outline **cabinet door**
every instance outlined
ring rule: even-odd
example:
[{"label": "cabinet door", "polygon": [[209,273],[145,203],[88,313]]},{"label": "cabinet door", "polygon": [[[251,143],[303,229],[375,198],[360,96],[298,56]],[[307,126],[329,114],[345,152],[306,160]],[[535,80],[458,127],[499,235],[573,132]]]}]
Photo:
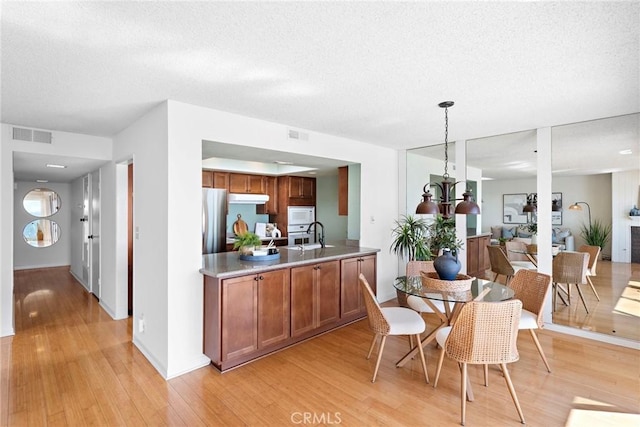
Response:
[{"label": "cabinet door", "polygon": [[247,175],[245,174],[229,173],[229,193],[240,193],[242,194],[247,193]]},{"label": "cabinet door", "polygon": [[315,328],[316,308],[316,296],[314,283],[315,269],[314,265],[291,268],[291,336],[294,337],[309,331]]},{"label": "cabinet door", "polygon": [[212,188],[213,186],[213,171],[209,170],[202,170],[202,187],[205,188]]},{"label": "cabinet door", "polygon": [[247,175],[247,192],[254,194],[261,194],[265,193],[264,182],[264,177],[257,175]]},{"label": "cabinet door", "polygon": [[288,193],[290,198],[298,198],[302,197],[302,187],[301,183],[303,179],[302,177],[290,176],[288,179]]},{"label": "cabinet door", "polygon": [[300,197],[307,199],[315,199],[315,186],[316,182],[315,178],[302,178],[300,182]]},{"label": "cabinet door", "polygon": [[278,208],[277,210],[278,203],[277,178],[272,176],[264,176],[264,188],[265,192],[269,197],[269,201],[262,205],[256,205],[256,214],[278,214]]},{"label": "cabinet door", "polygon": [[213,188],[224,189],[228,190],[229,186],[229,173],[225,172],[221,172],[215,171],[213,173]]},{"label": "cabinet door", "polygon": [[467,249],[466,247],[467,255],[467,274],[473,276],[477,276],[479,268],[479,261],[478,257],[479,251],[479,239],[476,237],[467,238]]},{"label": "cabinet door", "polygon": [[340,265],[338,261],[320,263],[316,266],[317,320],[316,328],[339,320],[340,312]]},{"label": "cabinet door", "polygon": [[480,268],[480,277],[486,277],[486,271],[491,269],[488,252],[487,246],[491,244],[491,236],[481,236],[479,242],[479,248],[480,260],[479,264]]},{"label": "cabinet door", "polygon": [[376,256],[364,256],[341,260],[341,317],[357,316],[366,313],[366,309],[361,291],[361,286],[359,282],[359,274],[363,273],[375,294],[377,288],[376,279]]},{"label": "cabinet door", "polygon": [[258,281],[256,275],[222,280],[222,340],[221,344],[222,362],[257,350],[257,317],[258,313],[257,294]]},{"label": "cabinet door", "polygon": [[289,338],[290,333],[289,320],[289,301],[290,297],[289,274],[289,270],[281,270],[263,273],[258,275],[258,348],[261,348],[284,341]]}]

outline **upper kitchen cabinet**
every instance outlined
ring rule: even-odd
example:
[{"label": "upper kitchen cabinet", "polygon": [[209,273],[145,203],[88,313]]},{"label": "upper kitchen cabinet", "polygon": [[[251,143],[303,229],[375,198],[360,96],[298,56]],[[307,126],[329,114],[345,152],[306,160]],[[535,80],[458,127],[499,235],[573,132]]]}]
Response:
[{"label": "upper kitchen cabinet", "polygon": [[264,176],[264,185],[265,193],[269,196],[269,200],[263,205],[256,205],[256,214],[278,214],[278,195],[277,186],[278,178],[273,176]]},{"label": "upper kitchen cabinet", "polygon": [[210,188],[229,189],[229,172],[222,172],[211,170],[206,170],[202,169],[202,188]]},{"label": "upper kitchen cabinet", "polygon": [[286,176],[280,178],[279,182],[280,194],[288,200],[287,206],[315,206],[316,200],[316,179],[314,178],[293,176]]},{"label": "upper kitchen cabinet", "polygon": [[257,194],[265,194],[264,176],[260,175],[245,174],[233,173],[229,173],[229,192],[232,193]]}]

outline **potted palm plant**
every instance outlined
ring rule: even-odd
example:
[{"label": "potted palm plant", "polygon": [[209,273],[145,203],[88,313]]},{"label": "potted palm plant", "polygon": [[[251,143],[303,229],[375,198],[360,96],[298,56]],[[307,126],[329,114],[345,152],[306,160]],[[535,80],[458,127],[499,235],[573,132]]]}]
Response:
[{"label": "potted palm plant", "polygon": [[261,246],[262,242],[259,236],[252,232],[246,232],[236,236],[233,248],[234,250],[237,249],[240,254],[251,254],[255,247]]},{"label": "potted palm plant", "polygon": [[581,228],[581,235],[585,240],[588,245],[595,246],[599,246],[602,251],[609,240],[612,229],[611,224],[606,225],[598,220],[597,219],[589,223],[589,225],[583,224]]},{"label": "potted palm plant", "polygon": [[[409,263],[417,261],[428,261],[432,259],[432,255],[428,238],[428,226],[426,221],[422,218],[406,215],[395,221],[395,226],[392,231],[393,240],[389,251],[394,253],[400,258],[407,261]],[[397,290],[397,298],[400,305],[406,307],[406,301],[407,295],[403,292]]]}]

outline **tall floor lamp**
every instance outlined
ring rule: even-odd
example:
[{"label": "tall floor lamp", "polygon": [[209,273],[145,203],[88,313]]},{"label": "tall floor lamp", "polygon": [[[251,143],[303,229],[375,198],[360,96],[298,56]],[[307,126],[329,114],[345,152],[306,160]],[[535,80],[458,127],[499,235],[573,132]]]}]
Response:
[{"label": "tall floor lamp", "polygon": [[578,204],[584,204],[587,206],[588,210],[589,226],[591,226],[591,216],[590,207],[588,203],[586,202],[576,202],[568,207],[571,210],[577,210],[581,211],[583,210],[581,206]]}]

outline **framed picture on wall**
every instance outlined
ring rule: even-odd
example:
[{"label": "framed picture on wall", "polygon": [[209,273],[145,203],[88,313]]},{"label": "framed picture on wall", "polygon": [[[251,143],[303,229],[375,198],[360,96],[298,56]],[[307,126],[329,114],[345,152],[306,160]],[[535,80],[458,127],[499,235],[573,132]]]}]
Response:
[{"label": "framed picture on wall", "polygon": [[[555,208],[562,209],[562,194],[561,192],[555,193],[555,191],[552,195],[552,205]],[[561,209],[557,211],[552,211],[552,225],[562,225],[563,216],[562,215],[563,213]]]},{"label": "framed picture on wall", "polygon": [[516,194],[503,194],[503,223],[508,224],[526,224],[528,221],[528,215],[522,211],[526,203],[527,193],[518,193]]}]

